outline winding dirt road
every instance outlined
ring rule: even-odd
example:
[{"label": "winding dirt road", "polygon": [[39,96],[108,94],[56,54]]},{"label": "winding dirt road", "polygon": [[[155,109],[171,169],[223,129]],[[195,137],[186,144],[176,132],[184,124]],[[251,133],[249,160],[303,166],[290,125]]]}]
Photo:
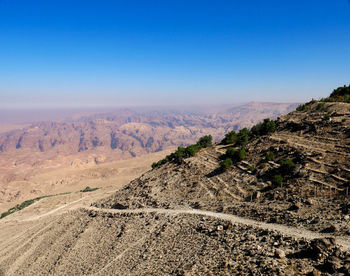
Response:
[{"label": "winding dirt road", "polygon": [[196,215],[207,216],[228,221],[234,224],[239,224],[246,225],[262,229],[273,231],[277,231],[284,235],[299,238],[304,238],[308,240],[314,239],[316,238],[333,237],[336,239],[336,243],[340,246],[345,250],[350,250],[350,238],[342,236],[335,236],[314,232],[307,230],[289,226],[277,224],[261,222],[254,220],[241,217],[233,215],[202,210],[194,209],[158,209],[152,208],[130,209],[110,209],[91,207],[84,207],[84,209],[91,211],[110,213],[121,214],[129,213],[133,214],[152,213],[157,213],[171,215],[185,215],[183,214]]}]

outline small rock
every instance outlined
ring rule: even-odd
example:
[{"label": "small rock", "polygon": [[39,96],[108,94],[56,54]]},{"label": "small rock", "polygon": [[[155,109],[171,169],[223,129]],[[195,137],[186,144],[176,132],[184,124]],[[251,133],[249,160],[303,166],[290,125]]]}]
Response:
[{"label": "small rock", "polygon": [[323,230],[321,231],[324,233],[334,233],[339,231],[339,227],[337,225],[333,224],[331,224],[331,225]]},{"label": "small rock", "polygon": [[344,218],[345,220],[349,220],[350,218],[350,216],[349,215],[345,215]]},{"label": "small rock", "polygon": [[221,225],[218,225],[217,228],[218,231],[221,231],[225,228]]},{"label": "small rock", "polygon": [[254,199],[259,199],[261,196],[261,192],[257,191],[254,195]]},{"label": "small rock", "polygon": [[256,241],[256,236],[255,236],[251,234],[250,233],[247,237],[247,240],[254,241]]},{"label": "small rock", "polygon": [[287,210],[294,211],[295,211],[299,210],[302,206],[303,205],[299,202],[294,203],[296,204],[291,205],[289,209]]},{"label": "small rock", "polygon": [[319,272],[317,269],[315,269],[313,270],[311,275],[314,276],[321,276],[320,270]]},{"label": "small rock", "polygon": [[285,258],[286,256],[284,251],[280,249],[276,249],[275,252],[275,257],[277,257],[281,259]]},{"label": "small rock", "polygon": [[304,202],[308,205],[313,205],[314,203],[312,199],[310,198],[309,198]]}]

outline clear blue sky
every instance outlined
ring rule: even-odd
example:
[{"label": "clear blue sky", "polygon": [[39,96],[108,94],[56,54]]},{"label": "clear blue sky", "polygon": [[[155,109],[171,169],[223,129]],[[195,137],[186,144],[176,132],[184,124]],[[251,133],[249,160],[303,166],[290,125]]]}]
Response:
[{"label": "clear blue sky", "polygon": [[350,2],[346,0],[250,0],[213,1],[197,0],[122,0],[107,1],[103,0],[0,0],[0,107],[36,107],[104,105],[135,105],[233,103],[255,100],[262,101],[302,101],[327,95],[338,85],[350,84]]}]

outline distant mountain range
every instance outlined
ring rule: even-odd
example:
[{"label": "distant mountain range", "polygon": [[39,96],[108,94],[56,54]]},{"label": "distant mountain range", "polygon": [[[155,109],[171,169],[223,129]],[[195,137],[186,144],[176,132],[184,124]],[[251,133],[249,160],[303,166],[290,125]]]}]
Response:
[{"label": "distant mountain range", "polygon": [[175,109],[169,110],[148,110],[126,109],[116,112],[95,114],[61,122],[47,121],[34,123],[28,127],[0,134],[0,152],[16,152],[16,154],[27,152],[57,153],[63,155],[69,155],[81,152],[96,152],[117,155],[123,158],[138,156],[142,154],[159,151],[173,147],[190,144],[197,140],[200,136],[211,134],[215,140],[220,140],[227,131],[239,129],[243,127],[249,127],[266,117],[275,118],[296,108],[297,104],[293,103],[283,103],[251,102],[251,103],[222,110],[199,111],[179,110]]}]

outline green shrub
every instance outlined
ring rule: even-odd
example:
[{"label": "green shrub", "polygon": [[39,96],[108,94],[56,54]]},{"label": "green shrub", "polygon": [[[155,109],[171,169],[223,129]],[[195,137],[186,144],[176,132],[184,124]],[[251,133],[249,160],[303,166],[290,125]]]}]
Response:
[{"label": "green shrub", "polygon": [[197,146],[198,144],[200,148],[206,148],[211,146],[212,144],[212,137],[211,135],[207,135],[202,137],[198,140],[197,144]]},{"label": "green shrub", "polygon": [[238,152],[238,156],[237,156],[238,158],[237,159],[238,161],[242,161],[242,160],[246,159],[246,152],[244,148],[241,148]]},{"label": "green shrub", "polygon": [[321,99],[321,102],[344,102],[349,103],[350,101],[350,85],[348,86],[344,85],[343,87],[339,87],[333,90],[329,97]]},{"label": "green shrub", "polygon": [[238,162],[244,160],[246,157],[246,152],[244,148],[239,149],[239,150],[231,148],[228,148],[226,152],[226,158],[230,158],[233,162]]},{"label": "green shrub", "polygon": [[244,147],[248,142],[249,140],[249,130],[246,128],[244,128],[240,130],[237,136],[237,139],[236,146]]},{"label": "green shrub", "polygon": [[251,128],[251,135],[254,136],[258,136],[267,135],[271,133],[275,132],[276,126],[275,121],[271,120],[268,118],[267,118],[263,120],[263,122],[257,124]]},{"label": "green shrub", "polygon": [[225,155],[227,158],[234,159],[236,155],[237,150],[233,148],[229,148],[226,150],[226,154]]},{"label": "green shrub", "polygon": [[299,105],[296,109],[298,111],[302,112],[307,110],[307,104],[303,104]]},{"label": "green shrub", "polygon": [[316,107],[316,110],[319,111],[323,110],[324,108],[324,104],[323,103],[319,103]]},{"label": "green shrub", "polygon": [[97,188],[90,188],[88,185],[84,190],[80,190],[80,192],[90,192],[100,189],[96,187]]},{"label": "green shrub", "polygon": [[344,85],[343,87],[339,87],[333,90],[333,91],[330,95],[330,97],[335,97],[333,98],[338,97],[343,96],[343,97],[347,95],[350,95],[350,85],[348,86]]},{"label": "green shrub", "polygon": [[328,113],[326,113],[323,117],[324,120],[329,120],[331,117],[332,116]]},{"label": "green shrub", "polygon": [[280,175],[274,175],[271,180],[273,186],[281,186],[282,188],[283,182],[283,177]]},{"label": "green shrub", "polygon": [[193,157],[201,148],[202,147],[198,144],[194,144],[196,145],[191,145],[186,148],[185,149],[184,155],[186,158],[189,157]]},{"label": "green shrub", "polygon": [[252,165],[248,165],[247,168],[249,171],[254,171],[255,167]]},{"label": "green shrub", "polygon": [[266,156],[266,160],[269,161],[273,161],[275,158],[275,154],[272,152],[268,152]]},{"label": "green shrub", "polygon": [[236,144],[237,140],[237,133],[234,131],[232,131],[226,134],[224,139],[220,142],[225,145],[230,144]]},{"label": "green shrub", "polygon": [[226,158],[225,160],[220,163],[220,167],[222,171],[225,171],[232,167],[233,164],[231,159],[230,158]]},{"label": "green shrub", "polygon": [[159,161],[152,164],[153,169],[162,165],[169,162],[178,163],[180,163],[183,159],[187,158],[192,157],[202,148],[204,148],[208,147],[212,145],[212,137],[211,135],[208,135],[201,137],[196,144],[190,145],[186,147],[178,147],[178,149],[174,152],[167,156],[163,159]]},{"label": "green shrub", "polygon": [[261,163],[259,166],[260,169],[264,169],[267,165],[266,163]]},{"label": "green shrub", "polygon": [[295,166],[294,162],[288,158],[284,159],[279,162],[280,166],[280,168],[279,169],[282,175],[286,175],[291,174]]},{"label": "green shrub", "polygon": [[9,209],[5,212],[1,214],[0,219],[5,217],[13,213],[21,210],[29,206],[35,202],[39,200],[51,196],[42,196],[33,199],[27,200]]}]

